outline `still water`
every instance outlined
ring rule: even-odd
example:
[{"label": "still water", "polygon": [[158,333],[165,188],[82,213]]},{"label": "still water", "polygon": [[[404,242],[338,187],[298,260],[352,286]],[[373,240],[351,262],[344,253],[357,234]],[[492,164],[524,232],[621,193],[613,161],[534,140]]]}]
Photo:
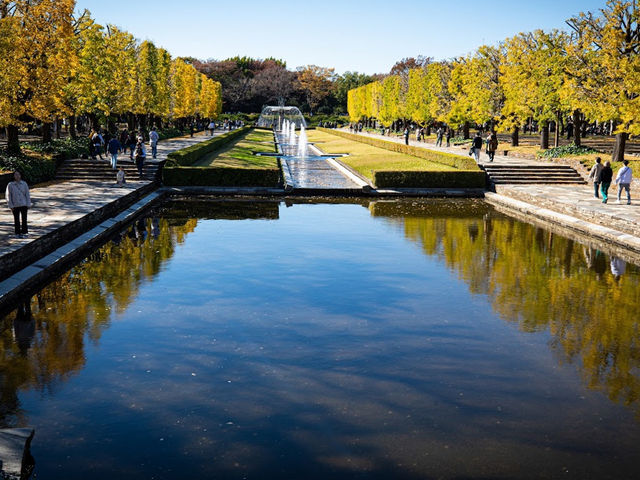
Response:
[{"label": "still water", "polygon": [[480,201],[431,202],[296,203],[227,201],[170,203],[149,214],[25,302],[3,320],[0,336],[0,427],[33,426],[37,431],[32,445],[36,479],[305,478],[638,478],[640,474],[640,269],[616,256],[500,214]]}]

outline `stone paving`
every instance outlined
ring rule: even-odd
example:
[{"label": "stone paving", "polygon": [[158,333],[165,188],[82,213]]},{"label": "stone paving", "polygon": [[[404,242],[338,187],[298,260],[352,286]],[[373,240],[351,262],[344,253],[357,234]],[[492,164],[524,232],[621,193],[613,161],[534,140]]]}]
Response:
[{"label": "stone paving", "polygon": [[[39,238],[104,206],[130,193],[151,183],[150,181],[139,181],[128,179],[125,187],[118,187],[115,183],[115,173],[113,183],[101,182],[82,182],[74,181],[53,183],[31,189],[31,194],[33,206],[28,213],[29,238],[17,238],[14,234],[14,222],[12,213],[6,206],[6,201],[0,210],[0,256],[17,250]],[[149,154],[148,163],[165,161],[168,153],[211,138],[203,134],[198,134],[193,137],[183,137],[159,142],[157,160],[152,160]]]}]

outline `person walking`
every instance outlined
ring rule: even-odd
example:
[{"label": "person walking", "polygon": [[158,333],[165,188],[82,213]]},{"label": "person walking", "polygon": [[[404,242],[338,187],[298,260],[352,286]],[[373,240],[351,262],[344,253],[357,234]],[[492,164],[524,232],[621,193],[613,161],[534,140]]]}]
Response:
[{"label": "person walking", "polygon": [[101,160],[105,160],[102,156],[102,149],[104,145],[104,141],[102,136],[97,130],[93,135],[91,140],[93,144],[94,148],[94,154],[98,156]]},{"label": "person walking", "polygon": [[126,144],[129,148],[130,154],[130,159],[134,161],[134,150],[137,142],[136,141],[135,134],[133,131],[128,133]]},{"label": "person walking", "polygon": [[5,194],[5,196],[8,206],[12,211],[14,217],[15,235],[22,238],[28,235],[27,216],[28,209],[32,206],[28,184],[23,180],[19,171],[14,171],[14,180],[8,183]]},{"label": "person walking", "polygon": [[115,136],[110,139],[107,148],[108,152],[111,156],[111,165],[114,170],[117,168],[118,155],[121,149],[121,145],[119,139]]},{"label": "person walking", "polygon": [[600,186],[601,180],[600,181],[601,174],[603,167],[600,157],[596,157],[595,162],[596,162],[591,169],[588,177],[591,182],[592,180],[594,187],[594,194],[595,198],[599,198],[599,194],[598,191]]},{"label": "person walking", "polygon": [[444,133],[442,127],[439,127],[436,132],[437,137],[436,144],[437,147],[441,147],[442,145],[443,137]]},{"label": "person walking", "polygon": [[452,131],[450,127],[447,127],[446,136],[446,146],[449,147],[450,147],[450,143],[452,136]]},{"label": "person walking", "polygon": [[617,202],[619,205],[621,202],[621,195],[623,190],[626,190],[627,198],[627,205],[631,204],[630,188],[632,181],[632,169],[628,166],[629,162],[628,160],[623,160],[623,167],[619,170],[615,180],[615,183],[618,185]]},{"label": "person walking", "polygon": [[409,145],[409,129],[407,128],[405,128],[403,134],[404,135],[405,145]]},{"label": "person walking", "polygon": [[498,141],[497,136],[495,132],[492,132],[488,135],[487,140],[487,147],[486,152],[489,157],[489,162],[493,162],[495,155],[495,153],[498,147]]},{"label": "person walking", "polygon": [[126,154],[127,147],[128,143],[127,142],[128,136],[128,132],[126,128],[121,132],[119,139],[121,146],[121,150],[123,154]]},{"label": "person walking", "polygon": [[156,127],[154,126],[149,134],[150,143],[152,154],[152,158],[156,160],[157,154],[157,146],[159,139],[159,135],[156,130]]},{"label": "person walking", "polygon": [[139,140],[136,145],[134,150],[134,154],[136,166],[140,177],[141,179],[143,174],[143,169],[146,157],[146,150],[143,142]]},{"label": "person walking", "polygon": [[214,136],[214,134],[215,126],[216,126],[214,121],[213,120],[209,123],[208,128],[210,131],[210,136]]},{"label": "person walking", "polygon": [[610,161],[606,161],[601,171],[600,176],[601,185],[602,203],[606,204],[608,200],[608,190],[610,186],[612,180],[613,174]]},{"label": "person walking", "polygon": [[477,132],[472,142],[471,153],[474,155],[476,163],[479,163],[481,148],[482,150],[483,141],[479,131]]}]

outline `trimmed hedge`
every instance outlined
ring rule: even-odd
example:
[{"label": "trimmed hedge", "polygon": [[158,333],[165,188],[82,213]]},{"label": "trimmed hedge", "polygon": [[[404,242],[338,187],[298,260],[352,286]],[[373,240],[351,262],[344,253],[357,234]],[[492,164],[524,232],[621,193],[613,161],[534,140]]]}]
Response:
[{"label": "trimmed hedge", "polygon": [[355,141],[371,145],[380,148],[391,151],[405,154],[453,167],[460,170],[477,172],[481,170],[472,158],[468,158],[460,155],[432,151],[427,149],[384,140],[361,135],[353,134],[339,130],[327,129],[318,127],[317,130],[336,135]]},{"label": "trimmed hedge", "polygon": [[163,181],[165,185],[178,186],[213,186],[236,187],[276,187],[280,184],[281,174],[280,168],[260,169],[217,167],[165,167],[163,170]]},{"label": "trimmed hedge", "polygon": [[49,155],[55,160],[60,161],[70,159],[80,158],[82,154],[89,154],[89,138],[85,137],[80,137],[75,139],[68,138],[64,139],[55,139],[48,143],[38,142],[30,142],[22,144],[24,149],[43,154]]},{"label": "trimmed hedge", "polygon": [[480,170],[476,171],[373,171],[373,182],[377,188],[482,188],[486,187],[486,181],[485,172]]},{"label": "trimmed hedge", "polygon": [[244,127],[211,139],[171,153],[167,157],[167,161],[165,167],[186,166],[190,166],[204,156],[219,149],[239,137],[247,133],[252,127]]},{"label": "trimmed hedge", "polygon": [[56,165],[56,161],[52,159],[43,157],[21,155],[17,157],[5,155],[3,152],[0,152],[0,168],[6,171],[11,172],[17,170],[21,172],[23,180],[32,185],[52,180],[55,176]]}]

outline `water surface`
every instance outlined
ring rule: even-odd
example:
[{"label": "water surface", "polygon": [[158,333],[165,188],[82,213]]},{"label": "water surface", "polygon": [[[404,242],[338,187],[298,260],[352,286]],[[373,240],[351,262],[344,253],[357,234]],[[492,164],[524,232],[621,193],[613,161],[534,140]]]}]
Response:
[{"label": "water surface", "polygon": [[434,201],[331,204],[227,201],[171,203],[144,218],[29,299],[5,319],[0,341],[0,427],[33,425],[37,430],[32,449],[38,478],[408,478],[632,478],[638,476],[640,360],[639,338],[640,272],[636,266],[575,241],[504,216],[478,201]]}]

